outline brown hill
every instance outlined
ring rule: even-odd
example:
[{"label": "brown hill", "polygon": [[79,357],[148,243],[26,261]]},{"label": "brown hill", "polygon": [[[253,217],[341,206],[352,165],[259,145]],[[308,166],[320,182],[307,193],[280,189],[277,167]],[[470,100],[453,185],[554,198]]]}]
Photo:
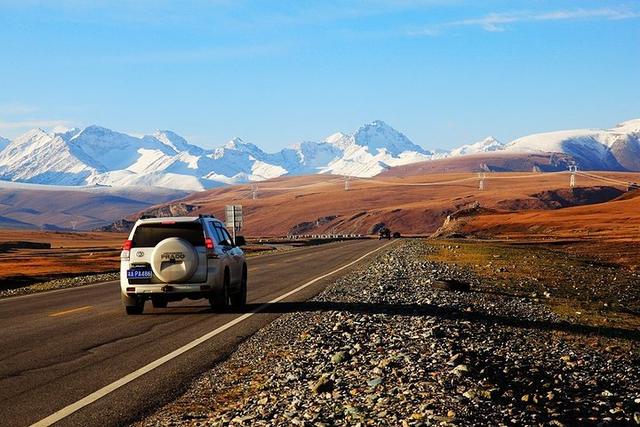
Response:
[{"label": "brown hill", "polygon": [[[521,203],[541,209],[552,209],[586,203],[602,202],[617,197],[625,188],[612,186],[602,186],[600,181],[585,177],[578,177],[579,187],[570,193],[560,191],[568,188],[569,176],[565,173],[502,173],[488,174],[485,180],[485,190],[479,190],[477,174],[463,173],[436,173],[411,176],[404,178],[386,176],[373,179],[354,179],[349,182],[350,190],[345,190],[345,178],[326,175],[318,175],[280,178],[257,184],[257,199],[252,199],[252,185],[231,186],[193,194],[179,202],[197,207],[192,213],[212,213],[224,219],[224,205],[239,204],[244,206],[245,221],[243,233],[249,236],[281,236],[291,234],[351,233],[364,234],[372,233],[382,224],[404,234],[430,234],[440,226],[448,215],[475,202],[486,208],[505,211],[522,209]],[[628,181],[637,181],[640,175],[624,173],[602,173],[606,177]],[[512,201],[519,201],[515,206],[509,206]],[[547,191],[556,191],[554,198]]]},{"label": "brown hill", "polygon": [[573,161],[571,157],[565,154],[555,153],[519,153],[496,152],[492,153],[484,153],[420,162],[392,168],[382,173],[380,177],[403,177],[435,173],[472,172],[530,172],[535,170],[546,172],[566,170]]},{"label": "brown hill", "polygon": [[640,192],[636,190],[606,203],[570,207],[551,211],[502,212],[476,216],[468,219],[459,227],[459,231],[472,235],[490,237],[518,239],[529,238],[551,238],[556,239],[579,238],[602,238],[622,240],[630,239],[636,242],[640,236]]},{"label": "brown hill", "polygon": [[74,229],[83,230],[95,228],[158,203],[164,203],[186,194],[180,191],[156,189],[126,188],[119,189],[106,187],[86,188],[62,187],[49,187],[42,185],[35,185],[0,182],[0,228],[44,229],[55,230]]},{"label": "brown hill", "polygon": [[596,259],[609,263],[622,264],[633,270],[640,270],[640,190],[634,190],[606,203],[572,207],[546,211],[500,212],[485,213],[459,218],[440,230],[442,236],[460,236],[536,243],[541,242],[551,242],[559,249]]}]

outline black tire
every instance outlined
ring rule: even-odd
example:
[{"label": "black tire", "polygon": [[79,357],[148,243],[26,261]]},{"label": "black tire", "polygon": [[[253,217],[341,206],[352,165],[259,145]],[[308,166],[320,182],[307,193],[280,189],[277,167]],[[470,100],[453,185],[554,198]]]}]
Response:
[{"label": "black tire", "polygon": [[152,296],[151,298],[152,304],[154,308],[166,308],[168,303],[168,299],[164,296]]},{"label": "black tire", "polygon": [[230,303],[229,291],[230,283],[230,278],[229,271],[225,270],[224,274],[223,289],[219,292],[214,292],[210,295],[209,300],[212,309],[216,311],[222,312],[228,310]]},{"label": "black tire", "polygon": [[145,299],[134,295],[128,296],[130,295],[122,294],[121,296],[122,302],[125,308],[126,313],[129,315],[138,315],[143,313],[144,309]]},{"label": "black tire", "polygon": [[143,313],[144,309],[144,301],[140,302],[139,301],[136,305],[130,306],[125,306],[125,308],[127,315],[140,315]]},{"label": "black tire", "polygon": [[247,273],[247,269],[245,264],[243,268],[241,280],[241,285],[239,290],[235,294],[231,295],[231,307],[241,307],[246,305],[247,297],[247,279],[248,281]]}]

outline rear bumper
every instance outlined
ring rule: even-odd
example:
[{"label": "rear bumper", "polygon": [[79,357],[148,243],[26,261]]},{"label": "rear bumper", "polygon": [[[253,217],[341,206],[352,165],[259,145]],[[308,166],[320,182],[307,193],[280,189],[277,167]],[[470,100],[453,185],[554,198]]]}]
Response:
[{"label": "rear bumper", "polygon": [[181,284],[153,283],[149,284],[138,284],[133,283],[129,284],[122,284],[122,292],[129,295],[138,294],[150,295],[155,294],[169,295],[172,294],[185,294],[208,293],[214,290],[212,286],[209,283]]}]

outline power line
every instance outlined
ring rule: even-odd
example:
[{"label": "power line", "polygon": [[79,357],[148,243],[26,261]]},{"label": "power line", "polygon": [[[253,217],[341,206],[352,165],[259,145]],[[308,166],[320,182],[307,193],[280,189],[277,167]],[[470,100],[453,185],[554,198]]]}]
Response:
[{"label": "power line", "polygon": [[[552,172],[536,173],[529,173],[525,175],[508,175],[502,176],[498,174],[492,174],[489,176],[484,172],[477,173],[477,176],[464,178],[441,181],[423,182],[407,182],[389,181],[372,178],[362,178],[350,176],[344,176],[341,180],[344,185],[344,190],[348,191],[352,189],[351,182],[356,180],[363,183],[368,183],[391,186],[415,186],[419,187],[436,186],[452,184],[457,184],[472,181],[479,180],[478,185],[479,190],[486,190],[486,180],[502,179],[513,180],[534,178],[539,179],[549,176],[570,173],[570,180],[569,184],[572,189],[576,186],[576,176],[578,175],[611,183],[632,188],[640,188],[639,184],[620,180],[579,171],[577,165],[571,165],[568,170]],[[265,191],[293,191],[318,186],[337,184],[341,182],[336,179],[332,180],[301,185],[293,187],[261,187],[260,190]],[[258,199],[258,184],[253,184],[246,194],[254,199]]]},{"label": "power line", "polygon": [[627,181],[623,181],[618,179],[607,177],[597,175],[580,171],[578,174],[585,177],[598,180],[605,182],[622,186],[626,186],[630,188],[640,188],[640,185],[634,182]]}]

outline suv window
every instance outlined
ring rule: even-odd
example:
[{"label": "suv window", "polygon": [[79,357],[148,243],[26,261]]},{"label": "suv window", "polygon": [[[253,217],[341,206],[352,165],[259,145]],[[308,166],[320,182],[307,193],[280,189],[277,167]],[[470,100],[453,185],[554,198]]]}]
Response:
[{"label": "suv window", "polygon": [[207,222],[207,225],[209,234],[214,240],[216,244],[220,244],[223,240],[222,234],[220,233],[218,228],[216,227],[216,223],[211,221],[212,222]]},{"label": "suv window", "polygon": [[137,227],[132,240],[132,247],[154,247],[161,241],[167,238],[174,237],[178,237],[186,240],[194,246],[205,246],[203,229],[200,222],[176,222],[178,223],[168,224],[155,223],[149,224],[142,224]]},{"label": "suv window", "polygon": [[232,239],[226,229],[219,225],[216,226],[217,231],[221,234],[223,238],[222,237],[223,242],[221,242],[221,244],[231,246],[233,245]]}]

